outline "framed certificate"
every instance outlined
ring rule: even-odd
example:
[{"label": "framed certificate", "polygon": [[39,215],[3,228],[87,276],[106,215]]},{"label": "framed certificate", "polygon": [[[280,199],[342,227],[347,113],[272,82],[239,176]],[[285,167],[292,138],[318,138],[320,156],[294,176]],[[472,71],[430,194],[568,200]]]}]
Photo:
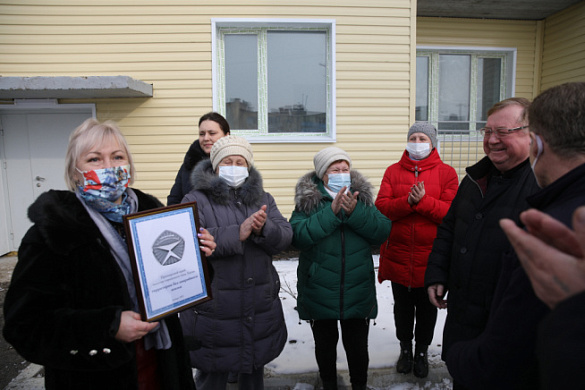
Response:
[{"label": "framed certificate", "polygon": [[201,251],[198,238],[199,224],[196,202],[192,202],[149,210],[124,216],[124,223],[142,320],[152,322],[212,298],[205,254]]}]

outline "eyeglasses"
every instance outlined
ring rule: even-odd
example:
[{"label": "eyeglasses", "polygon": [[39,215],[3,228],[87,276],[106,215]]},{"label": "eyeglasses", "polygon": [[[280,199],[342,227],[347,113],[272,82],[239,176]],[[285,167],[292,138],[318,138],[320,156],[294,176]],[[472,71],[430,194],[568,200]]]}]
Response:
[{"label": "eyeglasses", "polygon": [[496,137],[501,138],[505,137],[512,133],[512,132],[524,129],[530,127],[527,125],[523,126],[522,126],[514,128],[500,128],[494,129],[485,127],[485,128],[480,129],[480,134],[485,138],[491,137],[490,136],[495,133]]}]

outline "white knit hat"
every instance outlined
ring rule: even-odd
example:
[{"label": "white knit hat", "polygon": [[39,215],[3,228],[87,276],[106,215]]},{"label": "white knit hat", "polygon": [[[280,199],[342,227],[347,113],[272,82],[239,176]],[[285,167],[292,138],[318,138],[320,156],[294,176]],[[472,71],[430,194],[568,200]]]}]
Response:
[{"label": "white knit hat", "polygon": [[433,148],[437,147],[437,131],[435,127],[431,124],[427,122],[415,122],[410,128],[408,132],[407,141],[413,133],[422,133],[428,136],[431,141],[431,147]]},{"label": "white knit hat", "polygon": [[319,179],[323,179],[323,177],[330,165],[336,161],[342,160],[347,161],[351,169],[351,160],[348,154],[343,150],[337,147],[329,147],[320,151],[315,155],[313,160],[316,172]]},{"label": "white knit hat", "polygon": [[247,161],[248,169],[253,165],[253,152],[250,143],[243,137],[232,135],[228,135],[217,140],[213,145],[210,154],[210,158],[214,172],[215,171],[220,162],[227,156],[236,155],[242,156]]}]

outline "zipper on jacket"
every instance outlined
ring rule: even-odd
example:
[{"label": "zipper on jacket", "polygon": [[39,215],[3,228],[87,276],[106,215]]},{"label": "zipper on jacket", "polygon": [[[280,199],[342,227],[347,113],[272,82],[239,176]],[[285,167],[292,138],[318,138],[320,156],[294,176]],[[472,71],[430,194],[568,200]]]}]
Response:
[{"label": "zipper on jacket", "polygon": [[477,187],[482,197],[482,199],[485,198],[485,195],[482,189],[480,184],[473,178],[469,175],[467,175],[470,179]]},{"label": "zipper on jacket", "polygon": [[242,204],[241,200],[240,202],[239,192],[239,188],[233,188],[234,198],[234,200],[237,206],[241,206]]},{"label": "zipper on jacket", "polygon": [[341,247],[342,251],[341,255],[341,268],[340,289],[340,319],[344,319],[344,293],[345,271],[345,238],[343,224],[340,225],[341,241]]},{"label": "zipper on jacket", "polygon": [[[408,291],[410,294],[411,290],[412,281],[414,270],[414,255],[413,250],[414,252],[414,229],[415,225],[413,224],[412,223],[411,236],[411,248],[413,248],[410,252],[409,271],[409,280]],[[414,170],[415,180],[415,184],[419,184],[418,183],[419,170],[417,165],[415,165]]]},{"label": "zipper on jacket", "polygon": [[411,227],[411,246],[410,244],[411,249],[409,255],[410,255],[409,266],[409,278],[408,291],[410,294],[412,287],[412,283],[414,275],[414,260],[415,238],[415,224],[412,224]]}]

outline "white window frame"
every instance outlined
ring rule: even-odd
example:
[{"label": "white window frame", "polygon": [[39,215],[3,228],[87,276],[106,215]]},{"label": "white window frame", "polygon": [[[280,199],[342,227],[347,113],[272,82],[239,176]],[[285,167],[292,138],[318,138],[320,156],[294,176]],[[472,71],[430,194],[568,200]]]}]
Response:
[{"label": "white window frame", "polygon": [[[500,100],[515,96],[515,84],[517,53],[517,48],[489,47],[471,47],[449,46],[417,46],[417,57],[422,54],[429,57],[429,122],[438,128],[438,87],[439,83],[438,74],[438,55],[443,54],[463,54],[472,56],[470,102],[470,113],[469,124],[478,122],[476,115],[477,111],[476,100],[477,93],[475,79],[477,76],[477,68],[475,64],[477,60],[476,56],[493,57],[503,58],[503,71],[501,77],[501,81],[504,88],[500,95]],[[474,131],[470,129],[469,136],[475,136]]]},{"label": "white window frame", "polygon": [[[225,115],[225,85],[223,81],[222,62],[221,58],[223,42],[222,35],[222,29],[230,29],[234,28],[253,29],[304,30],[321,30],[327,32],[328,59],[327,70],[327,94],[328,98],[326,113],[326,133],[268,133],[268,117],[267,108],[258,103],[258,119],[259,129],[251,130],[244,130],[232,129],[232,133],[244,136],[252,143],[282,143],[286,142],[307,143],[334,142],[336,138],[336,97],[335,20],[323,19],[256,19],[234,18],[215,18],[211,20],[212,28],[212,72],[213,94],[213,110]],[[261,84],[266,70],[259,70],[259,84]],[[267,89],[259,85],[259,101],[263,100],[260,94]],[[264,96],[264,101],[268,100]]]}]

